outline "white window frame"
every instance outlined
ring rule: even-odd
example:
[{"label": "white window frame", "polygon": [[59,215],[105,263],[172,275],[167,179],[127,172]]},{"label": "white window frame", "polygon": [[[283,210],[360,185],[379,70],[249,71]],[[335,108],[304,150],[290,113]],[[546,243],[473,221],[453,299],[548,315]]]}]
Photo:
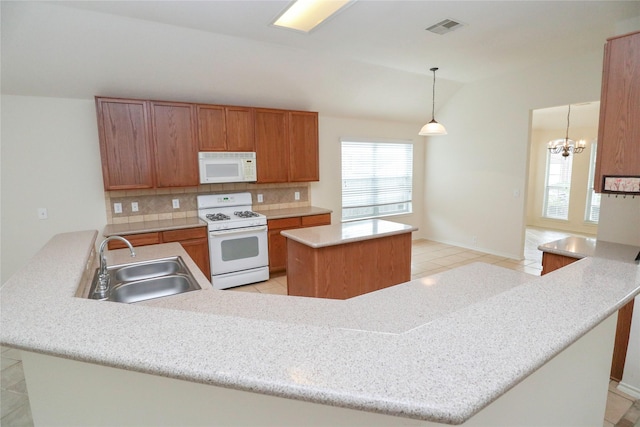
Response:
[{"label": "white window frame", "polygon": [[[547,151],[545,178],[545,183],[543,199],[543,206],[542,217],[556,220],[565,221],[569,220],[570,197],[572,168],[573,160],[573,155],[564,158],[561,153],[556,154],[549,151]],[[569,176],[569,182],[565,184],[550,184],[550,174],[552,167],[552,160],[558,160],[561,162],[568,162],[563,165],[570,165]],[[550,191],[554,191],[557,193],[564,191],[566,194],[566,216],[549,215],[550,203]],[[561,163],[554,162],[556,165]]]},{"label": "white window frame", "polygon": [[[413,145],[412,141],[396,140],[386,140],[351,138],[341,138],[341,172],[342,222],[407,214],[412,214],[413,170]],[[404,152],[402,159],[391,161],[389,157],[389,150],[395,149]],[[356,168],[360,160],[366,159],[369,154],[373,155],[368,158],[370,170]],[[379,187],[372,182],[369,186],[366,180],[377,175]],[[365,152],[355,154],[359,146]],[[376,153],[367,153],[367,150],[376,150]],[[362,166],[366,165],[363,161]]]},{"label": "white window frame", "polygon": [[[597,139],[591,145],[590,161],[587,194],[584,222],[591,224],[598,224],[599,218],[600,204],[601,196],[599,193],[595,193],[594,188],[595,170],[595,166],[597,151]],[[593,210],[597,208],[596,219],[592,219]]]}]

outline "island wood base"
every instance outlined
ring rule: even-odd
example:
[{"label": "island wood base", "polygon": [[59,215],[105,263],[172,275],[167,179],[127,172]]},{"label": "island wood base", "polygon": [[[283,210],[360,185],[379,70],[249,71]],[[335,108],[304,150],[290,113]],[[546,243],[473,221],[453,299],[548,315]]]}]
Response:
[{"label": "island wood base", "polygon": [[313,248],[291,239],[287,239],[287,281],[288,295],[340,299],[346,299],[411,280],[411,233],[395,235],[348,243],[317,248]]}]

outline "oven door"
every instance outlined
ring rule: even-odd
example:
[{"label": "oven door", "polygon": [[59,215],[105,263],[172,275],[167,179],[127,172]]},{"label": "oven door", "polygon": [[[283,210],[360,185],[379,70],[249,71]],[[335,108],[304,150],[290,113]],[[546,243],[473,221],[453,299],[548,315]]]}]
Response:
[{"label": "oven door", "polygon": [[211,266],[211,271],[213,276],[221,274],[268,266],[268,258],[267,225],[225,230],[209,231],[209,243]]}]

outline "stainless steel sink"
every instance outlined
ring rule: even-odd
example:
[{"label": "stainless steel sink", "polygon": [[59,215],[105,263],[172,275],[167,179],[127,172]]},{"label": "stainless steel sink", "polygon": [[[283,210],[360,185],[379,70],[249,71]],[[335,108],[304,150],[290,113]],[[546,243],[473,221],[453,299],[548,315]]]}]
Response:
[{"label": "stainless steel sink", "polygon": [[114,278],[119,281],[124,281],[122,282],[154,278],[152,277],[164,276],[177,273],[182,267],[177,260],[171,259],[164,259],[138,263],[118,268],[115,272]]},{"label": "stainless steel sink", "polygon": [[[107,267],[107,272],[109,276],[109,292],[107,297],[98,299],[117,302],[131,303],[178,294],[201,289],[180,256]],[[94,291],[98,282],[98,271],[96,270],[89,293],[89,298],[94,298]]]}]

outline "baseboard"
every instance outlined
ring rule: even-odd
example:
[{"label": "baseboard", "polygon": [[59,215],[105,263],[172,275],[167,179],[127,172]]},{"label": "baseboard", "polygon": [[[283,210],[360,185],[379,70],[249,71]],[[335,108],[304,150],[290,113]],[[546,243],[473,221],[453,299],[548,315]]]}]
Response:
[{"label": "baseboard", "polygon": [[636,399],[640,399],[640,388],[639,388],[620,382],[616,388],[621,391],[627,394],[636,398]]},{"label": "baseboard", "polygon": [[439,243],[445,244],[485,253],[487,254],[518,260],[523,260],[523,254],[516,254],[498,251],[493,250],[488,248],[478,247],[480,246],[467,245],[459,242],[443,239],[438,239],[427,237],[423,239]]}]

